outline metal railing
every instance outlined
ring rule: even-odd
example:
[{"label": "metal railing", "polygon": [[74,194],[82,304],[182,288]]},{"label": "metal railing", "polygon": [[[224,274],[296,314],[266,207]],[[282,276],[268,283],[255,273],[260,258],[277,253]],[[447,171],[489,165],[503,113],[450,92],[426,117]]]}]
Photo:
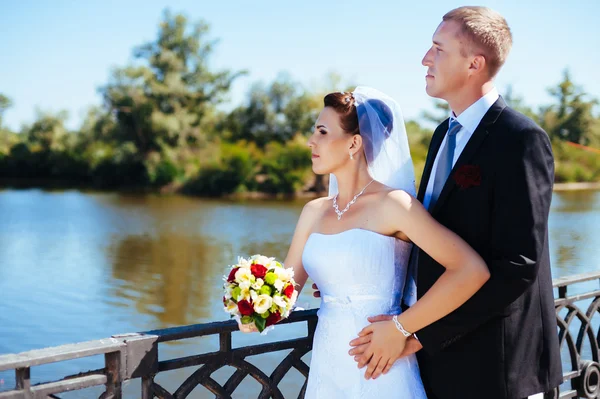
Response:
[{"label": "metal railing", "polygon": [[[218,398],[231,398],[244,379],[249,376],[260,384],[261,388],[258,398],[283,398],[279,384],[290,370],[296,369],[304,378],[299,397],[304,395],[309,368],[301,358],[311,350],[314,332],[317,324],[316,309],[294,313],[280,324],[307,323],[307,335],[299,338],[236,348],[232,348],[232,335],[238,328],[234,321],[208,323],[137,333],[118,335],[105,339],[0,356],[0,371],[15,370],[16,389],[0,393],[0,399],[60,398],[56,394],[96,386],[104,386],[100,399],[121,399],[123,382],[141,378],[141,393],[135,396],[145,399],[156,398],[185,398],[200,384]],[[555,302],[559,335],[564,367],[564,382],[562,386],[547,394],[545,398],[600,398],[600,369],[599,354],[600,328],[594,329],[595,315],[600,312],[600,289],[569,295],[567,291],[574,285],[600,279],[600,271],[554,280],[554,287],[558,290]],[[57,381],[32,385],[30,379],[31,368],[42,365],[104,354],[104,368],[65,377]],[[166,360],[159,359],[158,344],[206,336],[219,336],[219,349],[212,352]],[[171,393],[157,382],[154,378],[161,373],[195,366],[195,371]],[[247,357],[261,354],[291,350],[269,375],[248,361]],[[213,373],[225,367],[231,367],[236,370],[222,385],[213,378]]]}]

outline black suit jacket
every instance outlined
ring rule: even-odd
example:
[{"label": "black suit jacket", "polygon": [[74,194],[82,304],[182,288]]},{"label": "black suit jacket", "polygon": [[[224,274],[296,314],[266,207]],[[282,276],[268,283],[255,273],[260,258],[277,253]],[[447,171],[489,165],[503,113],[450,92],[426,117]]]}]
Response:
[{"label": "black suit jacket", "polygon": [[[506,106],[501,97],[488,111],[458,159],[431,213],[436,220],[459,235],[483,257],[491,273],[491,279],[465,304],[444,318],[416,333],[424,348],[418,354],[422,377],[430,398],[449,399],[519,399],[535,393],[551,390],[562,382],[562,376],[552,284],[548,243],[548,219],[554,176],[554,161],[550,142],[546,133],[530,119]],[[446,269],[416,247],[418,254],[417,292],[419,299],[436,281]],[[418,197],[422,202],[435,158],[448,127],[447,119],[436,130],[432,138]]]}]

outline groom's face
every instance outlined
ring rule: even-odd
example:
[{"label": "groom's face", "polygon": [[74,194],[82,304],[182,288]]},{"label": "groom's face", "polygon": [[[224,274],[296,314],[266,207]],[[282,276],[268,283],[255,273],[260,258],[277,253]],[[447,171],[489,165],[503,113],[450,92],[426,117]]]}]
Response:
[{"label": "groom's face", "polygon": [[459,24],[454,21],[443,21],[438,27],[433,36],[432,45],[425,55],[421,64],[427,67],[426,86],[426,91],[430,96],[447,100],[462,89],[468,80],[470,60],[465,55],[464,47],[465,45],[461,39]]}]

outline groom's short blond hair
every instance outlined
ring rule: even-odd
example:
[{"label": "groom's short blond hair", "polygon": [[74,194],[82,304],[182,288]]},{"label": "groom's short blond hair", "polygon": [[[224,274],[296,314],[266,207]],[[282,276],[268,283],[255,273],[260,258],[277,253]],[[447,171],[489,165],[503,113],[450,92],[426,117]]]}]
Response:
[{"label": "groom's short blond hair", "polygon": [[491,77],[495,76],[504,63],[512,46],[512,35],[509,27],[504,17],[497,12],[487,7],[471,6],[464,6],[453,10],[444,15],[443,21],[456,21],[461,27],[461,33],[467,44],[463,50],[465,56],[470,54],[479,53],[485,57],[490,76]]}]

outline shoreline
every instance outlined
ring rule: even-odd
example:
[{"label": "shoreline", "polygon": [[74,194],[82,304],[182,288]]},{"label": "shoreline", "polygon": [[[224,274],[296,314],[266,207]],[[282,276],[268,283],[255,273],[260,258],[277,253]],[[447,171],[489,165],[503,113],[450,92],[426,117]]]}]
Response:
[{"label": "shoreline", "polygon": [[600,190],[600,182],[573,182],[569,183],[554,183],[554,190],[559,192],[564,191],[573,191],[596,190]]},{"label": "shoreline", "polygon": [[[180,195],[190,197],[203,198],[237,200],[279,200],[312,199],[327,195],[327,192],[317,192],[311,191],[292,193],[281,193],[277,194],[262,192],[243,192],[214,197],[207,197],[191,194],[182,193],[172,187],[167,186],[160,188],[138,187],[110,189],[97,188],[82,184],[78,185],[59,181],[52,182],[32,181],[17,181],[10,179],[0,179],[0,191],[7,190],[37,189],[54,191],[55,190],[75,190],[83,192],[96,192],[111,193],[134,194]],[[567,183],[554,183],[553,192],[584,191],[593,191],[600,190],[600,182],[571,182]]]}]

